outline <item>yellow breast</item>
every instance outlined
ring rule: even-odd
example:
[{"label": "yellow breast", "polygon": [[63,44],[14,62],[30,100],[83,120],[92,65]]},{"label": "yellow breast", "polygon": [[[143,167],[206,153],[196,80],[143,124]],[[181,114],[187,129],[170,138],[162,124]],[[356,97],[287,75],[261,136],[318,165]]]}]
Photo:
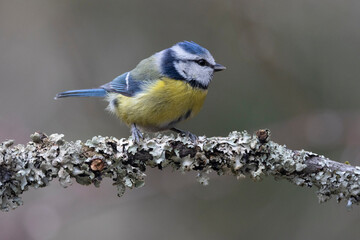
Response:
[{"label": "yellow breast", "polygon": [[207,94],[207,90],[194,88],[184,81],[175,80],[167,78],[163,78],[148,85],[143,92],[132,97],[128,97],[121,95],[117,95],[117,106],[115,109],[117,116],[122,119],[125,123],[130,124],[134,123],[142,127],[149,129],[158,130],[165,129],[170,127],[178,122],[194,116],[199,112],[203,104]]}]

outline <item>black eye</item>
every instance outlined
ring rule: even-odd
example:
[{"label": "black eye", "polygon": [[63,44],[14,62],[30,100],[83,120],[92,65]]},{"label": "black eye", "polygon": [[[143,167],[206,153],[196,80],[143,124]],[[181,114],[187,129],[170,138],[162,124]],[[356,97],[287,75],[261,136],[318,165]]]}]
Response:
[{"label": "black eye", "polygon": [[203,66],[207,65],[207,64],[206,60],[202,59],[194,61],[201,66]]}]

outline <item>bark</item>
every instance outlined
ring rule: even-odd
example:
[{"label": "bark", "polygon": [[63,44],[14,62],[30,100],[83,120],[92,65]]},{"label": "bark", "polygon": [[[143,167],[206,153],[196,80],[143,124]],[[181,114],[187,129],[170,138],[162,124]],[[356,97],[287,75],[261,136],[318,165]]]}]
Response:
[{"label": "bark", "polygon": [[31,136],[31,141],[25,145],[15,145],[13,140],[4,141],[0,146],[0,208],[4,211],[15,208],[23,204],[20,195],[31,188],[46,187],[54,178],[58,178],[61,185],[65,188],[71,184],[73,179],[78,183],[84,185],[93,184],[98,187],[103,178],[111,178],[117,188],[119,197],[124,194],[126,188],[136,188],[144,185],[145,172],[148,167],[161,169],[168,167],[181,171],[194,171],[198,173],[197,180],[204,185],[208,184],[209,172],[215,172],[219,175],[232,175],[238,178],[248,177],[257,180],[269,175],[278,178],[286,179],[299,186],[316,187],[319,201],[323,203],[335,195],[337,201],[346,200],[348,205],[359,204],[360,198],[360,167],[335,162],[317,154],[302,150],[298,151],[289,149],[269,140],[270,136],[269,130],[259,130],[253,135],[243,132],[232,132],[226,137],[200,137],[196,145],[186,138],[172,135],[153,138],[146,138],[139,144],[134,143],[132,139],[117,139],[113,137],[94,137],[84,143],[80,141],[70,142],[65,141],[63,134],[54,134],[47,136],[42,133],[36,133]]}]

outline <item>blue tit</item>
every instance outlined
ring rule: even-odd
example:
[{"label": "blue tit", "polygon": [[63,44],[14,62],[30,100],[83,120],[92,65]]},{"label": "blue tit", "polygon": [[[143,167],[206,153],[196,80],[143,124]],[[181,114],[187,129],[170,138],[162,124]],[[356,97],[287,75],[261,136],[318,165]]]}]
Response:
[{"label": "blue tit", "polygon": [[216,63],[213,57],[208,50],[193,42],[185,41],[180,42],[169,48],[156,53],[148,58],[141,61],[134,69],[119,76],[110,82],[94,89],[71,90],[57,94],[55,99],[69,97],[98,97],[105,98],[109,103],[107,109],[118,116],[121,120],[130,126],[133,139],[138,143],[143,136],[140,130],[155,132],[166,130],[170,130],[189,137],[193,142],[197,142],[197,136],[191,133],[174,127],[177,123],[195,116],[200,110],[203,104],[207,94],[209,85],[213,77],[214,72],[225,70],[224,66]]}]

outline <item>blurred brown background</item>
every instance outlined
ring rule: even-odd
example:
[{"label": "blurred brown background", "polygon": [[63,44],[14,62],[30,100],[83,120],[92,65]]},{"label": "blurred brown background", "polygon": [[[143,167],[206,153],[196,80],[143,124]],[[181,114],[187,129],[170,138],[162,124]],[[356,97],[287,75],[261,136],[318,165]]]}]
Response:
[{"label": "blurred brown background", "polygon": [[[217,61],[227,67],[226,71],[216,74],[203,110],[198,117],[180,126],[199,135],[226,135],[233,130],[247,130],[252,132],[260,128],[271,128],[272,139],[293,149],[304,149],[320,153],[342,162],[347,160],[354,165],[360,165],[360,80],[360,2],[356,0],[343,1],[329,0],[310,1],[306,0],[238,1],[234,0],[162,1],[137,0],[127,1],[34,0],[30,1],[0,0],[0,141],[10,138],[25,144],[32,132],[64,133],[67,140],[85,140],[95,135],[129,136],[129,129],[104,111],[106,103],[97,99],[76,99],[52,100],[56,93],[65,90],[96,87],[131,69],[143,58],[183,40],[192,40],[209,49]],[[225,176],[212,176],[208,187],[197,184],[194,173],[182,174],[168,170],[148,170],[146,185],[140,189],[127,191],[120,199],[110,181],[104,181],[100,189],[75,185],[63,190],[55,179],[48,188],[28,191],[23,196],[25,205],[7,213],[0,213],[0,227],[1,239],[59,240],[64,239],[310,239],[355,239],[359,234],[359,206],[347,211],[344,202],[339,205],[333,200],[319,206],[314,189],[299,188],[284,181],[277,182],[271,178],[255,183],[248,179],[240,180]]]}]

